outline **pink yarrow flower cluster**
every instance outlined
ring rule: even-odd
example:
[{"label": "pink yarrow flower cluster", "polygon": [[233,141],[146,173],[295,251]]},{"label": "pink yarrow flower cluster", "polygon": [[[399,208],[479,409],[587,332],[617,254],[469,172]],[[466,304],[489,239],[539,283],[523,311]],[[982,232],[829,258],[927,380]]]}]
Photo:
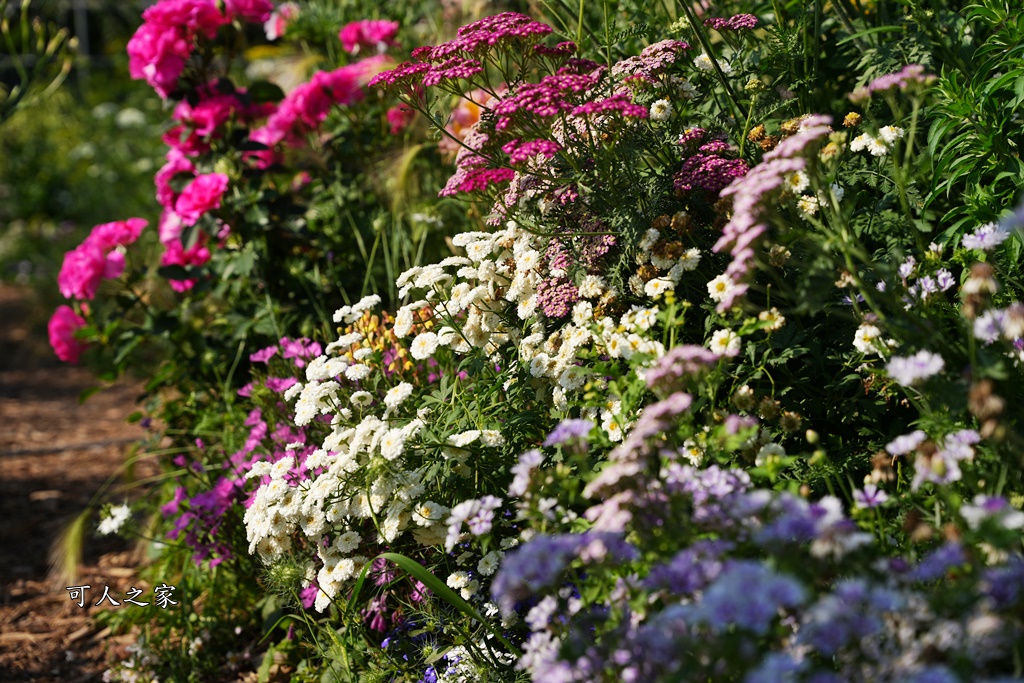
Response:
[{"label": "pink yarrow flower cluster", "polygon": [[849,98],[854,104],[860,105],[868,102],[873,94],[895,88],[902,92],[913,86],[926,86],[937,80],[934,75],[925,73],[923,65],[911,64],[905,66],[898,72],[881,76],[873,80],[866,86],[862,86],[850,93]]},{"label": "pink yarrow flower cluster", "polygon": [[726,272],[737,284],[718,304],[718,312],[726,312],[737,299],[743,296],[749,287],[743,280],[747,278],[754,265],[754,242],[768,230],[765,213],[768,198],[783,185],[787,176],[806,167],[807,162],[804,156],[812,146],[830,133],[830,117],[822,115],[810,115],[804,118],[797,133],[783,140],[770,152],[764,155],[762,163],[756,166],[743,176],[736,179],[721,191],[720,197],[733,197],[733,216],[724,227],[722,235],[713,247],[714,252],[728,251],[732,258]]},{"label": "pink yarrow flower cluster", "polygon": [[265,22],[274,8],[270,0],[224,0],[225,15],[219,8],[216,0],[161,0],[143,12],[143,23],[127,44],[130,76],[135,80],[146,80],[162,97],[167,98],[178,86],[178,80],[194,50],[198,38],[213,39],[220,28],[234,18],[244,21]]},{"label": "pink yarrow flower cluster", "polygon": [[360,20],[346,25],[339,33],[339,39],[344,49],[351,54],[357,54],[361,51],[372,50],[378,53],[382,53],[395,45],[394,39],[399,29],[399,22],[384,20]]},{"label": "pink yarrow flower cluster", "polygon": [[743,177],[750,168],[744,160],[729,158],[722,155],[730,150],[728,145],[721,137],[708,136],[706,130],[699,128],[693,128],[684,132],[679,141],[687,156],[681,169],[674,176],[674,186],[677,192],[685,192],[700,190],[716,195],[738,178]]},{"label": "pink yarrow flower cluster", "polygon": [[686,42],[669,39],[648,46],[638,55],[621,60],[612,66],[612,76],[623,77],[639,76],[649,81],[653,81],[671,67],[682,53],[691,48]]},{"label": "pink yarrow flower cluster", "polygon": [[735,31],[747,29],[751,29],[757,26],[758,20],[754,15],[748,14],[739,14],[728,18],[709,18],[704,21],[704,25],[719,31],[730,30]]},{"label": "pink yarrow flower cluster", "polygon": [[505,13],[481,19],[460,28],[455,39],[435,46],[423,46],[412,51],[413,61],[402,63],[394,69],[379,74],[369,82],[370,87],[380,87],[397,90],[413,91],[421,84],[428,86],[459,78],[468,78],[482,71],[481,57],[493,48],[514,49],[519,54],[533,54],[554,57],[572,54],[575,50],[575,44],[564,42],[548,50],[535,51],[538,41],[551,32],[552,28],[525,15],[512,12]]}]

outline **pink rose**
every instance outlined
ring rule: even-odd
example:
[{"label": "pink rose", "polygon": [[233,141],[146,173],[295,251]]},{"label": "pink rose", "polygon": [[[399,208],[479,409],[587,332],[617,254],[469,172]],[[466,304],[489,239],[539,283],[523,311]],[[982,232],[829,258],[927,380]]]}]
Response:
[{"label": "pink rose", "polygon": [[161,29],[176,28],[184,28],[193,34],[200,34],[209,39],[214,38],[220,26],[227,24],[231,21],[217,9],[215,0],[162,0],[144,11],[142,15],[145,22]]},{"label": "pink rose", "polygon": [[220,173],[212,173],[198,176],[183,189],[175,204],[175,211],[185,225],[194,225],[203,214],[209,211],[220,207],[222,197],[227,188],[229,180],[227,175]]},{"label": "pink rose", "polygon": [[77,363],[80,355],[88,346],[75,338],[75,332],[85,326],[86,322],[83,318],[77,315],[72,308],[66,305],[61,305],[55,311],[48,324],[49,341],[55,353],[60,360],[72,363]]},{"label": "pink rose", "polygon": [[[161,266],[177,265],[184,266],[201,266],[208,262],[211,257],[210,250],[205,246],[206,236],[201,233],[196,243],[190,248],[186,250],[178,238],[165,243],[165,251],[161,258]],[[172,278],[168,283],[176,292],[183,292],[192,288],[197,283],[195,279],[176,280]]]},{"label": "pink rose", "polygon": [[390,134],[396,135],[406,128],[415,119],[415,111],[404,105],[397,105],[387,110],[386,115],[387,120],[390,125]]},{"label": "pink rose", "polygon": [[131,38],[127,46],[127,52],[129,56],[129,73],[134,80],[145,79],[164,99],[177,87],[178,79],[192,50],[191,39],[183,29],[175,27],[161,27],[148,23],[142,25]]},{"label": "pink rose", "polygon": [[187,158],[183,152],[172,148],[167,154],[167,162],[155,175],[156,197],[161,206],[170,209],[174,207],[178,195],[170,185],[170,181],[179,173],[193,173],[195,169],[192,163]]},{"label": "pink rose", "polygon": [[140,218],[131,218],[124,221],[119,221],[97,225],[93,229],[86,241],[97,246],[104,251],[109,251],[118,246],[126,246],[133,243],[137,240],[144,228],[148,226],[148,221]]},{"label": "pink rose", "polygon": [[299,10],[299,6],[293,2],[285,2],[274,11],[264,24],[264,28],[267,39],[271,41],[275,40],[284,35],[285,30],[288,22],[298,16]]},{"label": "pink rose", "polygon": [[236,17],[248,22],[257,23],[262,23],[267,21],[270,17],[273,11],[273,3],[269,0],[225,0],[225,7],[226,11],[229,16]]},{"label": "pink rose", "polygon": [[66,253],[58,278],[58,283],[61,294],[67,298],[74,298],[82,300],[89,300],[93,299],[106,269],[106,254],[96,245],[85,242],[75,249]]},{"label": "pink rose", "polygon": [[361,20],[349,24],[342,28],[338,35],[344,49],[351,54],[356,54],[362,49],[372,49],[378,53],[383,53],[389,47],[394,45],[393,39],[399,30],[399,25],[396,21],[378,20]]}]

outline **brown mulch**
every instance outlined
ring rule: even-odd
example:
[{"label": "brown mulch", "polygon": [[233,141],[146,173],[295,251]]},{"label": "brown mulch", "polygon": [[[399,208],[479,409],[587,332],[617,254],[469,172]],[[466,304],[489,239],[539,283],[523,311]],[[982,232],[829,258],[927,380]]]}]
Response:
[{"label": "brown mulch", "polygon": [[[29,291],[0,284],[0,382],[0,531],[0,681],[83,682],[100,681],[108,657],[122,657],[129,637],[108,637],[88,616],[111,606],[93,607],[107,585],[119,600],[134,582],[136,559],[125,540],[88,533],[84,543],[83,564],[73,585],[90,585],[84,609],[71,600],[65,584],[55,582],[48,574],[51,548],[62,531],[88,504],[110,476],[120,469],[132,443],[145,436],[145,430],[124,420],[134,409],[140,386],[124,381],[79,403],[79,393],[98,383],[87,370],[58,362],[40,331],[40,316],[46,316]],[[135,476],[151,474],[143,464]]]}]

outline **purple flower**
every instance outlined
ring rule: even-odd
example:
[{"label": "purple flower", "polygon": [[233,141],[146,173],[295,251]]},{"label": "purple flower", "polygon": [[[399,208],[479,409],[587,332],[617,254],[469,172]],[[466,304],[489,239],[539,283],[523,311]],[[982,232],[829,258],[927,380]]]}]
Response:
[{"label": "purple flower", "polygon": [[563,444],[571,440],[576,439],[585,438],[594,427],[594,423],[589,420],[583,419],[566,419],[561,422],[547,437],[543,443],[544,447],[549,447]]},{"label": "purple flower", "polygon": [[889,498],[887,493],[873,484],[866,484],[862,490],[855,490],[853,493],[854,500],[857,507],[869,509],[877,507],[885,503]]},{"label": "purple flower", "polygon": [[927,438],[926,433],[920,429],[915,431],[898,437],[886,445],[885,449],[890,455],[895,456],[903,455],[911,452]]},{"label": "purple flower", "polygon": [[543,454],[537,449],[533,449],[523,453],[520,458],[517,464],[511,468],[511,472],[514,476],[513,480],[508,489],[509,496],[514,497],[521,497],[526,491],[529,485],[530,478],[532,471],[540,466],[544,458]]},{"label": "purple flower", "polygon": [[966,564],[967,558],[962,546],[959,542],[948,542],[925,557],[908,575],[909,580],[928,582],[941,578],[951,569]]},{"label": "purple flower", "polygon": [[270,346],[250,354],[249,358],[250,362],[257,363],[265,363],[278,352],[278,346]]},{"label": "purple flower", "polygon": [[999,245],[1009,237],[1009,232],[991,221],[978,227],[974,233],[964,236],[962,240],[962,247],[969,249],[975,249],[985,251],[989,251]]},{"label": "purple flower", "polygon": [[1002,333],[1003,323],[1005,316],[1005,311],[998,309],[989,309],[975,319],[973,325],[973,332],[975,337],[983,342],[987,345],[992,343],[998,339]]},{"label": "purple flower", "polygon": [[944,367],[944,359],[939,355],[926,350],[922,350],[912,356],[906,357],[893,357],[886,366],[886,373],[899,384],[908,387],[921,382],[941,372]]},{"label": "purple flower", "polygon": [[775,573],[758,561],[736,561],[727,567],[717,579],[704,591],[702,600],[697,604],[695,617],[713,630],[721,632],[734,628],[743,629],[762,636],[778,616],[781,609],[798,607],[806,601],[806,591],[800,583],[793,578]]},{"label": "purple flower", "polygon": [[942,268],[937,271],[936,276],[936,281],[939,287],[942,291],[946,291],[955,285],[956,281],[949,270]]}]

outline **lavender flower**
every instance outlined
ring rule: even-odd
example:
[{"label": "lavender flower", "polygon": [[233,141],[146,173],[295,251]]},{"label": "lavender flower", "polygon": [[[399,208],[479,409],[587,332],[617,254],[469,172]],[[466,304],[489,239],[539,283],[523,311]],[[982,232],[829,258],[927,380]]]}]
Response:
[{"label": "lavender flower", "polygon": [[886,373],[899,384],[908,387],[921,382],[941,372],[944,367],[944,361],[941,356],[923,349],[913,356],[905,357],[893,357],[886,367]]},{"label": "lavender flower", "polygon": [[964,236],[962,240],[962,247],[969,249],[975,249],[985,251],[990,251],[999,245],[1009,237],[1009,232],[993,222],[989,222],[982,225],[977,228],[974,233]]},{"label": "lavender flower", "polygon": [[1002,333],[1005,311],[998,309],[989,309],[975,319],[973,325],[973,332],[975,337],[987,345],[992,343],[998,339]]},{"label": "lavender flower", "polygon": [[585,438],[593,428],[594,424],[592,421],[584,419],[566,419],[561,422],[547,437],[543,443],[544,446],[549,447],[563,444],[571,440],[576,439]]},{"label": "lavender flower", "polygon": [[854,500],[857,507],[868,509],[878,507],[885,503],[889,498],[887,493],[873,484],[866,484],[862,490],[855,490],[853,493]]},{"label": "lavender flower", "polygon": [[806,601],[806,589],[793,578],[775,573],[760,562],[750,561],[737,561],[728,566],[717,579],[704,591],[703,598],[697,605],[695,617],[716,632],[738,627],[762,636],[778,616],[780,609],[797,607]]},{"label": "lavender flower", "polygon": [[522,454],[517,464],[511,468],[511,472],[514,476],[513,480],[508,489],[509,496],[514,497],[521,497],[526,491],[529,485],[531,473],[540,466],[544,458],[543,454],[538,449],[532,449]]},{"label": "lavender flower", "polygon": [[951,569],[966,564],[967,558],[962,545],[958,542],[948,542],[925,557],[908,575],[909,580],[927,582],[936,580],[942,577]]},{"label": "lavender flower", "polygon": [[895,456],[903,455],[911,452],[927,438],[926,433],[920,429],[915,431],[898,437],[886,445],[885,449],[890,455]]}]

